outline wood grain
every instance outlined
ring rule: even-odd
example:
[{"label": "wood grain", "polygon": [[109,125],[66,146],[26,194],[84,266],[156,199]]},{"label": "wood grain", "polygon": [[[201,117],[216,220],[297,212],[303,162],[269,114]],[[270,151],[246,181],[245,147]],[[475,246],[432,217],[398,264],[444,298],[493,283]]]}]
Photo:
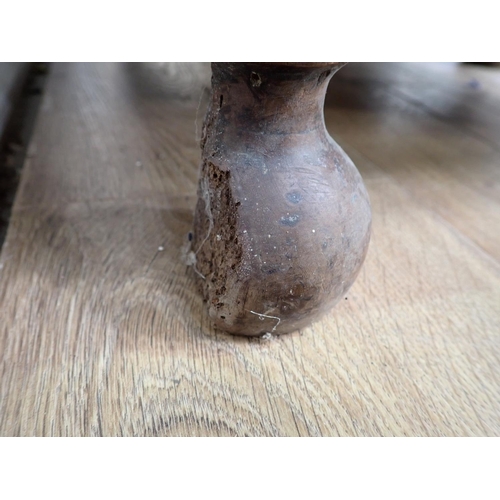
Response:
[{"label": "wood grain", "polygon": [[[212,330],[192,272],[181,262],[181,249],[192,223],[200,154],[196,141],[196,122],[201,123],[206,97],[206,66],[179,66],[171,71],[160,65],[90,64],[57,64],[53,68],[17,196],[5,245],[0,253],[0,434],[4,436],[223,436],[413,436],[500,435],[500,276],[498,226],[500,210],[499,153],[493,140],[478,138],[479,129],[490,130],[488,105],[500,106],[500,93],[483,84],[481,100],[475,93],[465,96],[475,115],[475,129],[458,115],[434,114],[440,99],[421,92],[418,97],[426,106],[414,102],[416,74],[460,102],[462,83],[473,75],[479,80],[486,69],[460,66],[446,73],[439,65],[349,65],[332,80],[326,114],[328,128],[357,164],[370,193],[373,211],[373,236],[365,266],[345,300],[309,329],[266,341],[234,337]],[[493,124],[500,129],[500,117]]]}]

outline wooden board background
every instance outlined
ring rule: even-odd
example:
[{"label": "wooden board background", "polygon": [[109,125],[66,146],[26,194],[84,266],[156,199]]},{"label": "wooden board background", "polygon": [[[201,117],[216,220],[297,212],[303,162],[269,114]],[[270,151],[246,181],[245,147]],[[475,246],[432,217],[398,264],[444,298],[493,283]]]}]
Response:
[{"label": "wooden board background", "polygon": [[4,436],[347,436],[439,436],[500,435],[500,77],[499,69],[447,64],[351,64],[332,79],[325,115],[331,134],[356,162],[370,192],[374,218],[373,235],[365,267],[348,295],[325,319],[299,332],[267,341],[233,337],[213,330],[195,285],[195,275],[181,263],[181,249],[191,225],[200,155],[196,139],[200,132],[210,75],[209,66],[202,64],[55,64],[52,70],[19,188],[5,244],[0,253],[0,434]]}]

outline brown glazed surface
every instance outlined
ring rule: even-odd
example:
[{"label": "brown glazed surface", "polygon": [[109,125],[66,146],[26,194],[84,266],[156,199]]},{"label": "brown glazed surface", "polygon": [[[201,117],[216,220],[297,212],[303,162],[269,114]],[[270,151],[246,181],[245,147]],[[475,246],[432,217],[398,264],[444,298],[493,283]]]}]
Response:
[{"label": "brown glazed surface", "polygon": [[328,134],[324,125],[323,107],[328,81],[344,63],[301,64],[245,63],[213,63],[212,98],[205,120],[202,141],[202,165],[195,219],[192,249],[196,257],[195,269],[214,324],[227,332],[244,335],[283,334],[306,326],[332,307],[347,291],[353,283],[365,258],[370,237],[371,213],[368,196],[359,173],[350,159]]}]

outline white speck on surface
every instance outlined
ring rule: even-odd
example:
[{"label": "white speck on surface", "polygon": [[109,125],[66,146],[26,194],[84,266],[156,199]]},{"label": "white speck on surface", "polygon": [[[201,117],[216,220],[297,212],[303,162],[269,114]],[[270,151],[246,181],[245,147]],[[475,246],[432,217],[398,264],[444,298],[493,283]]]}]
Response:
[{"label": "white speck on surface", "polygon": [[194,252],[192,251],[191,251],[187,254],[186,259],[186,264],[189,266],[194,266],[197,262],[196,256]]},{"label": "white speck on surface", "polygon": [[268,238],[271,238],[271,235],[269,233]]},{"label": "white speck on surface", "polygon": [[220,241],[221,239],[221,235],[217,234],[216,237],[217,241]]},{"label": "white speck on surface", "polygon": [[293,291],[294,290],[290,289],[290,294],[293,295]]},{"label": "white speck on surface", "polygon": [[244,230],[243,233],[247,233],[247,230]]},{"label": "white speck on surface", "polygon": [[159,246],[158,249],[158,251],[163,251],[164,249],[164,247],[163,246]]},{"label": "white speck on surface", "polygon": [[261,336],[262,340],[271,340],[272,336],[272,334],[268,332]]},{"label": "white speck on surface", "polygon": [[140,167],[142,166],[142,162],[138,160],[139,161],[136,161],[135,165],[137,166],[135,167]]},{"label": "white speck on surface", "polygon": [[315,229],[312,229],[312,232],[315,233]]}]

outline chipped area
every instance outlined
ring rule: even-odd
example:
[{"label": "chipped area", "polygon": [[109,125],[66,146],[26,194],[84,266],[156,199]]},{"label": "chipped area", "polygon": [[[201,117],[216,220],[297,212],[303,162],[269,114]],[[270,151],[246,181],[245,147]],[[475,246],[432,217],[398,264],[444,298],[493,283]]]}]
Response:
[{"label": "chipped area", "polygon": [[280,222],[280,224],[291,227],[295,226],[300,220],[300,216],[296,214],[294,215],[289,215],[281,217]]},{"label": "chipped area", "polygon": [[297,191],[293,191],[286,194],[286,199],[291,203],[296,204],[300,203],[302,199],[302,195]]},{"label": "chipped area", "polygon": [[[213,314],[220,310],[219,319],[231,321],[229,307],[225,300],[229,282],[234,282],[237,272],[241,268],[242,252],[242,246],[236,233],[237,219],[237,208],[240,204],[233,199],[229,179],[231,173],[222,170],[213,163],[205,162],[202,169],[201,190],[207,185],[208,198],[201,192],[198,201],[194,234],[194,248],[200,245],[197,252],[197,270],[206,278],[204,282],[200,283],[204,297],[208,302]],[[210,218],[205,207],[205,199],[210,208]],[[233,275],[231,280],[229,274]]]}]

